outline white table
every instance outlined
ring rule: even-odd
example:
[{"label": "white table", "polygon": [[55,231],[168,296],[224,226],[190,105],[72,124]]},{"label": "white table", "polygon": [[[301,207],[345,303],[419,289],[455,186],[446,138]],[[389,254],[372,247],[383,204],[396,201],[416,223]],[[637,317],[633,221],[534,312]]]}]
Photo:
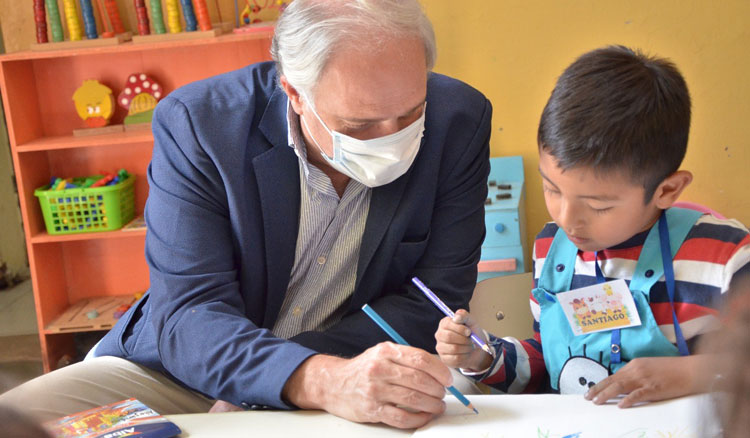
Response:
[{"label": "white table", "polygon": [[183,432],[179,437],[200,438],[296,437],[300,438],[337,437],[335,438],[406,437],[411,436],[413,431],[403,431],[380,424],[360,424],[348,421],[322,411],[245,411],[210,414],[190,414],[165,416],[181,428]]},{"label": "white table", "polygon": [[712,407],[710,396],[695,396],[622,410],[613,405],[598,406],[578,396],[540,395],[470,395],[470,399],[480,412],[479,416],[469,412],[453,396],[446,396],[447,412],[418,431],[394,429],[383,425],[357,424],[321,411],[254,411],[211,414],[172,415],[167,417],[183,430],[181,437],[199,438],[218,437],[224,438],[241,437],[294,437],[313,438],[317,437],[356,438],[414,436],[418,438],[444,437],[449,438],[554,437],[599,438],[614,437],[618,438],[711,437],[717,425],[705,421],[706,415]]}]

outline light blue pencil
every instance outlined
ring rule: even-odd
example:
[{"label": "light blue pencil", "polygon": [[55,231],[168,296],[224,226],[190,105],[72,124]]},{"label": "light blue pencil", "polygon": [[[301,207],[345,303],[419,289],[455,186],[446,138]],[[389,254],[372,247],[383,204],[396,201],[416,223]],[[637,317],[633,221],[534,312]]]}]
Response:
[{"label": "light blue pencil", "polygon": [[[409,345],[403,337],[402,337],[373,309],[369,305],[365,304],[362,309],[367,315],[397,343],[403,345]],[[448,386],[447,389],[464,405],[478,414],[477,410],[467,398],[457,389],[453,386]]]}]

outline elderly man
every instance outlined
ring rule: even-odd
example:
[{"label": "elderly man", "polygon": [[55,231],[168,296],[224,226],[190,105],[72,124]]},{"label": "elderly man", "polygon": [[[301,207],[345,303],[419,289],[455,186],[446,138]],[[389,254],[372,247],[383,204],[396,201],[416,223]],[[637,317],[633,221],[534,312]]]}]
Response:
[{"label": "elderly man", "polygon": [[[95,348],[91,359],[39,378],[0,399],[38,406],[44,393],[47,417],[135,396],[161,413],[207,412],[216,399],[223,405],[316,408],[356,421],[383,422],[398,427],[418,427],[444,410],[444,387],[453,381],[450,372],[434,355],[433,335],[441,315],[409,282],[416,274],[452,307],[466,307],[473,289],[484,230],[484,205],[488,169],[491,105],[479,92],[456,80],[430,73],[436,57],[433,29],[416,0],[295,0],[279,19],[272,47],[275,63],[262,63],[183,87],[167,96],[157,107],[153,124],[155,146],[149,171],[146,252],[152,287]],[[415,347],[393,345],[359,308],[367,302]]]}]

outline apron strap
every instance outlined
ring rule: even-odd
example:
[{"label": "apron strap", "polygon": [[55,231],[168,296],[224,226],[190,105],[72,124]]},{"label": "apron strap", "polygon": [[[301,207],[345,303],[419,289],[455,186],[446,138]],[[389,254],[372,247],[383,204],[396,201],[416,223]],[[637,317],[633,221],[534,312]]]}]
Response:
[{"label": "apron strap", "polygon": [[[659,226],[653,226],[649,233],[644,244],[629,286],[631,290],[640,290],[648,297],[652,286],[664,275],[664,259],[662,259]],[[671,261],[697,220],[704,214],[698,211],[672,207],[664,212],[668,226],[669,246],[670,261]]]},{"label": "apron strap", "polygon": [[537,287],[544,290],[548,293],[555,294],[559,292],[568,291],[572,282],[578,248],[567,237],[562,228],[558,228],[551,245],[548,251],[541,271],[538,276]]},{"label": "apron strap", "polygon": [[[648,297],[652,286],[664,275],[672,314],[677,347],[681,355],[685,356],[689,355],[689,350],[674,309],[674,299],[675,279],[672,259],[697,220],[701,217],[702,213],[692,210],[674,208],[666,211],[661,214],[658,221],[658,227],[653,227],[648,235],[637,264],[636,270],[629,285],[631,290],[640,290]],[[614,329],[611,334],[610,363],[621,363],[621,329]],[[597,282],[603,284],[606,280],[598,263],[598,252],[594,260]],[[667,223],[669,215],[671,227]],[[660,257],[656,257],[657,252]]]},{"label": "apron strap", "polygon": [[[610,354],[610,363],[616,364],[621,362],[621,329],[618,328],[611,331]],[[601,284],[606,282],[606,280],[599,265],[598,256],[598,252],[594,252],[594,261],[597,283]]]},{"label": "apron strap", "polygon": [[645,242],[632,279],[629,286],[631,290],[641,290],[648,298],[652,287],[664,275],[672,312],[676,343],[680,354],[684,356],[689,355],[689,350],[674,309],[674,300],[675,278],[672,260],[695,223],[704,214],[698,211],[679,208],[669,208],[660,217],[658,226],[653,227],[649,233]]},{"label": "apron strap", "polygon": [[[675,278],[671,254],[670,240],[662,237],[660,240],[662,257],[665,275],[665,280],[669,298],[670,306],[672,311],[673,323],[678,349],[681,355],[685,356],[689,355],[689,351],[677,317],[674,306],[674,300]],[[659,230],[660,236],[670,235],[667,223],[666,216],[662,215],[659,221]]]}]

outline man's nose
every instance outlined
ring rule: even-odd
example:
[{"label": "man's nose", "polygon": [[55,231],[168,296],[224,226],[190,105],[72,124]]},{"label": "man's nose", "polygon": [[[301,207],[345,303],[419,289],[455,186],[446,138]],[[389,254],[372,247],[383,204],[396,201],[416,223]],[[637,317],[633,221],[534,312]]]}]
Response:
[{"label": "man's nose", "polygon": [[379,122],[377,125],[374,133],[374,138],[386,136],[397,132],[403,128],[400,124],[398,119],[389,119]]}]

